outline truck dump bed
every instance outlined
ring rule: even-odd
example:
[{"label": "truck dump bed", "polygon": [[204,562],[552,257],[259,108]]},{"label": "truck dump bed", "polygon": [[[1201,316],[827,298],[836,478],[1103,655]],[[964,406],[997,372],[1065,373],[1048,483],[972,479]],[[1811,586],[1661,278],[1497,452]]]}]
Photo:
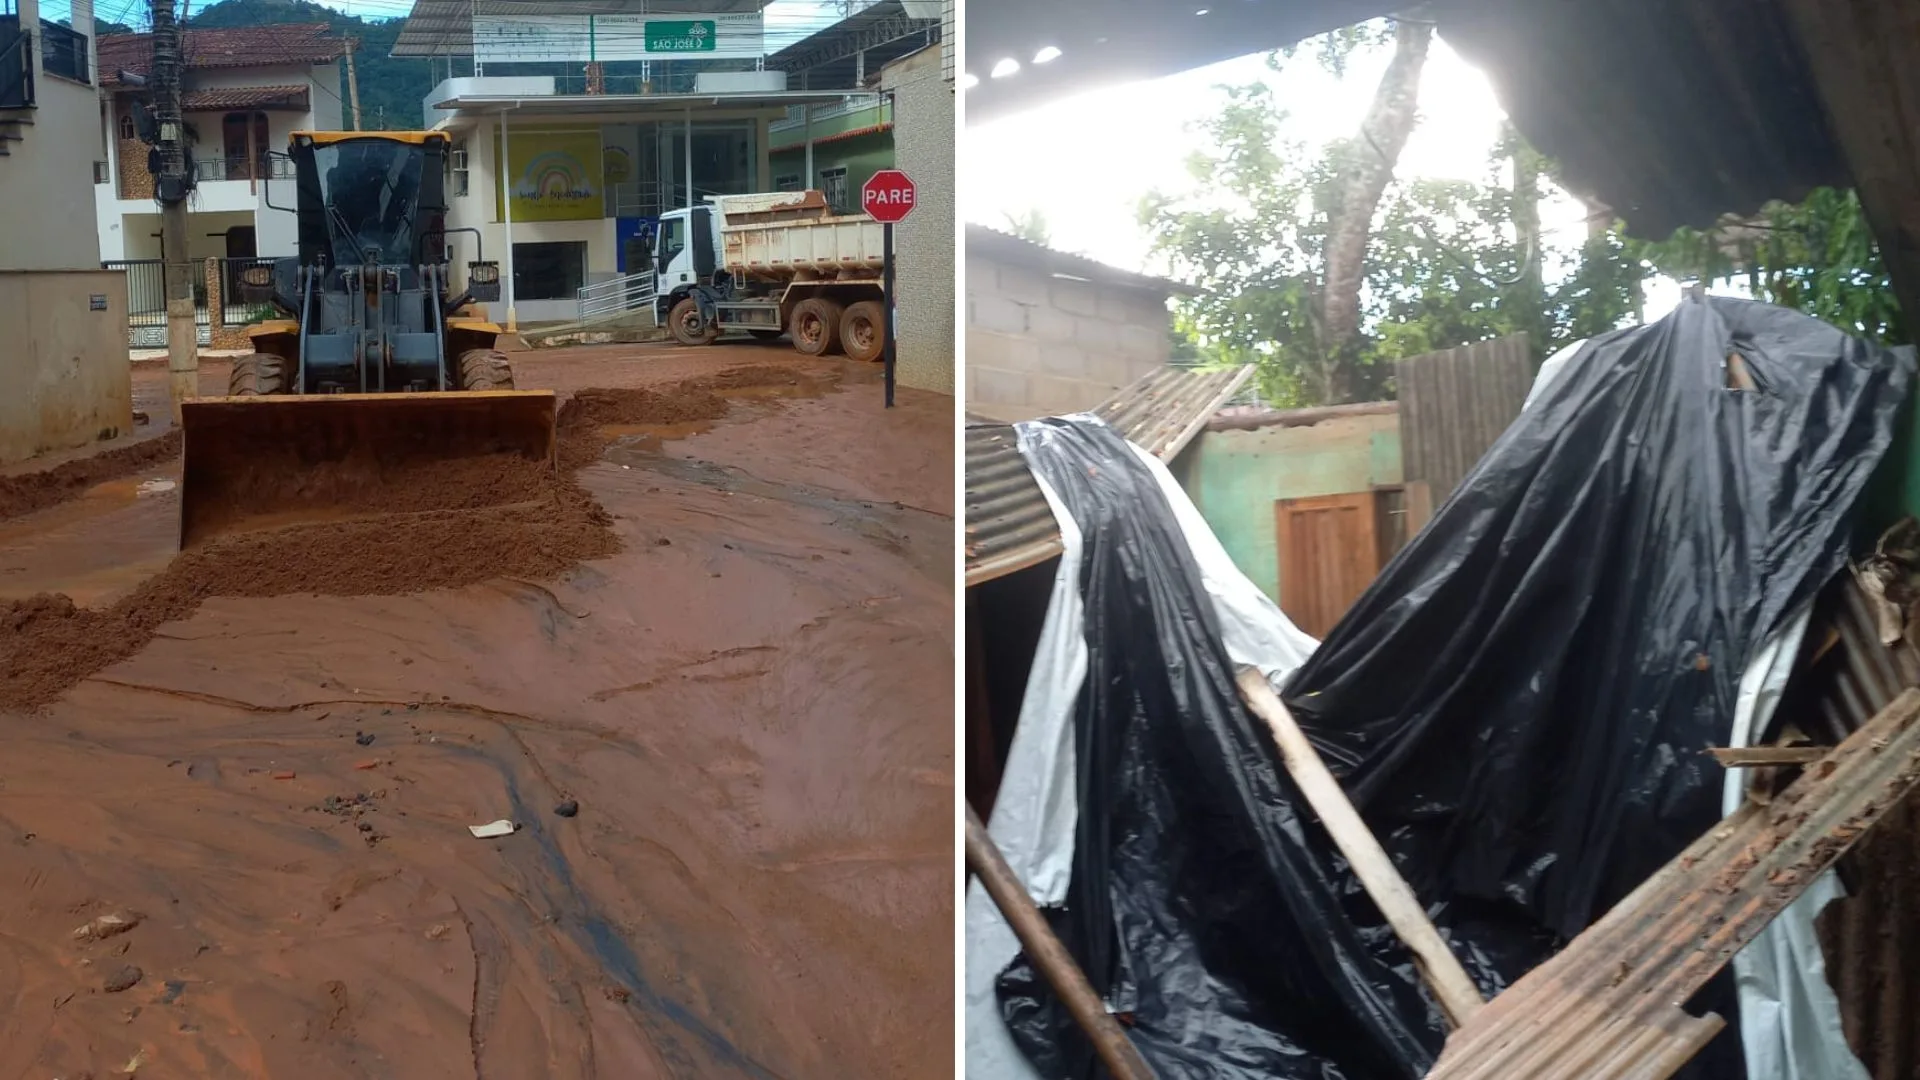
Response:
[{"label": "truck dump bed", "polygon": [[739,277],[771,281],[828,278],[876,278],[883,269],[884,239],[883,225],[864,215],[833,216],[818,191],[722,197],[713,201],[722,217],[722,264],[727,271]]}]

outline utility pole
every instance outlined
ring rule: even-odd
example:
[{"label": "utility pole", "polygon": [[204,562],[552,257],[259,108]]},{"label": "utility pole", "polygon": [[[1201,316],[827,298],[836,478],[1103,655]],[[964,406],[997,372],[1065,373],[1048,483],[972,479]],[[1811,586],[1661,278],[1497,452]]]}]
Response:
[{"label": "utility pole", "polygon": [[356,39],[349,37],[346,42],[346,51],[345,55],[352,128],[355,132],[362,130],[362,117],[355,62],[355,52],[358,43]]},{"label": "utility pole", "polygon": [[180,28],[176,20],[172,0],[152,0],[153,58],[152,84],[158,131],[158,171],[154,178],[156,198],[161,205],[170,394],[178,423],[181,403],[198,397],[198,345],[189,251],[187,199],[194,185],[182,115],[182,53]]}]

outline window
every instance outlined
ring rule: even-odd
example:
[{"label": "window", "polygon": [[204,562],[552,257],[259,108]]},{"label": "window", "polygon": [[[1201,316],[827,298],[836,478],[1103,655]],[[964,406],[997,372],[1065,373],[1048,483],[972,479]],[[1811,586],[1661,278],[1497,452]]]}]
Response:
[{"label": "window", "polygon": [[513,245],[513,293],[515,301],[550,300],[571,300],[576,298],[579,289],[585,285],[586,242],[547,242],[543,243],[517,243]]},{"label": "window", "polygon": [[821,188],[826,202],[836,214],[848,213],[847,171],[845,167],[820,170]]},{"label": "window", "polygon": [[137,137],[136,129],[132,115],[122,114],[119,119],[118,127],[119,131],[119,138],[123,141],[134,141]]},{"label": "window", "polygon": [[224,150],[224,178],[230,180],[246,180],[270,176],[269,154],[270,138],[266,114],[262,112],[225,114],[222,124],[222,138]]},{"label": "window", "polygon": [[799,174],[787,174],[775,178],[775,191],[803,191],[802,179]]},{"label": "window", "polygon": [[463,140],[454,144],[448,156],[448,165],[450,176],[450,195],[457,197],[463,197],[469,195],[470,173],[467,143]]},{"label": "window", "polygon": [[687,222],[685,217],[675,217],[662,220],[659,225],[656,249],[656,255],[664,261],[669,262],[686,248]]}]

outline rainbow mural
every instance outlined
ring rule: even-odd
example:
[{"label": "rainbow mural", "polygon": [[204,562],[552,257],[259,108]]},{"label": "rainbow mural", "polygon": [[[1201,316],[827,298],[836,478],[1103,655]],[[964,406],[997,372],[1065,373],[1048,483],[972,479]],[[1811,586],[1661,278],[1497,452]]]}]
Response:
[{"label": "rainbow mural", "polygon": [[508,175],[512,177],[510,192],[514,221],[592,220],[604,217],[604,201],[601,180],[601,138],[598,131],[560,132],[514,132],[511,137]]}]

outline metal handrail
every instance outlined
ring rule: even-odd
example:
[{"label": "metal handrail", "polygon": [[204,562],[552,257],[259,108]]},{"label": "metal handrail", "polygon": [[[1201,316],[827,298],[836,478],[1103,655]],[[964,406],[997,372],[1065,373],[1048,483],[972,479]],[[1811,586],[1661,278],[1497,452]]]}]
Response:
[{"label": "metal handrail", "polygon": [[656,294],[654,274],[648,271],[624,275],[577,289],[580,322],[619,315],[644,308],[658,322],[654,302]]}]

